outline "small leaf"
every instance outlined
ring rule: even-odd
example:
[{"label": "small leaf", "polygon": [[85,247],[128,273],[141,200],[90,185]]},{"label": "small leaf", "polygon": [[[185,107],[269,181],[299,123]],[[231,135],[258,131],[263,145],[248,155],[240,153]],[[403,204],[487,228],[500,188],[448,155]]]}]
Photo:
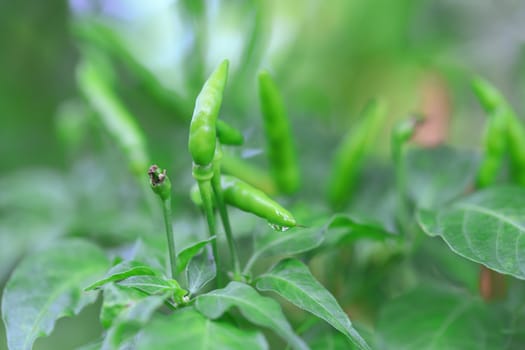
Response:
[{"label": "small leaf", "polygon": [[214,259],[213,261],[213,256],[209,255],[206,250],[198,255],[194,256],[190,261],[186,269],[186,276],[188,284],[188,289],[190,294],[194,294],[197,292],[209,282],[215,278],[216,274],[216,267]]},{"label": "small leaf", "polygon": [[113,326],[108,331],[101,348],[103,350],[122,349],[121,345],[127,340],[129,340],[148,322],[154,313],[163,303],[168,296],[167,294],[160,296],[147,296],[135,301],[126,308],[122,310],[114,322]]},{"label": "small leaf", "polygon": [[128,278],[132,276],[149,275],[155,275],[158,273],[150,267],[136,261],[123,261],[112,267],[106,274],[103,278],[97,281],[84,289],[88,291],[99,288],[104,285],[108,283],[122,280]]},{"label": "small leaf", "polygon": [[479,298],[475,298],[457,290],[448,290],[428,286],[430,287],[421,287],[391,301],[382,309],[377,328],[377,340],[376,348],[384,350],[396,350],[400,349],[411,350],[473,349],[503,349],[503,345],[501,335],[493,330],[498,321],[490,316],[488,309]]},{"label": "small leaf", "polygon": [[8,348],[12,350],[31,350],[34,341],[41,336],[49,335],[53,329],[56,320],[67,315],[76,315],[88,304],[94,302],[97,297],[96,293],[84,293],[81,286],[89,283],[102,274],[109,264],[102,250],[90,243],[80,240],[64,240],[42,251],[36,252],[26,257],[15,270],[7,283],[3,294],[2,305],[2,314],[7,333]]},{"label": "small leaf", "polygon": [[484,265],[500,273],[509,274],[521,279],[525,279],[525,241],[523,237],[525,233],[525,202],[521,199],[525,198],[525,189],[521,187],[506,186],[502,187],[492,187],[476,193],[454,202],[436,211],[422,210],[418,211],[418,221],[423,230],[431,236],[440,235],[453,251],[466,258]]},{"label": "small leaf", "polygon": [[206,318],[192,308],[188,307],[180,310],[170,316],[159,315],[150,322],[141,332],[136,345],[136,350],[167,350],[180,349],[203,350],[243,350],[250,349],[259,350],[264,350],[268,349],[268,345],[263,335],[259,332],[250,331],[241,329],[228,323],[213,321]]},{"label": "small leaf", "polygon": [[211,237],[209,238],[192,244],[184,248],[178,253],[177,258],[177,269],[179,273],[185,270],[190,260],[205,246],[209,243],[215,240],[215,237]]},{"label": "small leaf", "polygon": [[302,339],[294,333],[290,325],[284,315],[279,304],[271,298],[264,297],[260,295],[251,287],[245,284],[237,282],[230,282],[225,288],[216,290],[206,294],[201,295],[197,297],[195,305],[198,311],[210,318],[215,319],[220,317],[227,311],[234,306],[238,308],[243,316],[252,323],[260,326],[269,328],[288,342],[293,349],[308,349],[308,347]]},{"label": "small leaf", "polygon": [[262,291],[273,291],[280,295],[298,307],[311,313],[331,324],[336,329],[347,336],[349,340],[353,343],[360,349],[370,349],[365,341],[353,327],[347,315],[338,304],[336,300],[312,275],[307,267],[302,263],[295,259],[288,259],[280,262],[269,271],[257,279],[256,288]]},{"label": "small leaf", "polygon": [[433,208],[444,204],[452,200],[465,193],[474,182],[477,173],[479,162],[479,156],[469,151],[459,150],[446,146],[441,147],[420,149],[416,148],[410,150],[407,154],[407,183],[410,184],[408,191],[410,196],[418,208]]},{"label": "small leaf", "polygon": [[159,295],[169,293],[173,294],[177,291],[182,290],[175,281],[169,281],[161,278],[157,276],[152,276],[147,275],[143,276],[133,276],[117,283],[121,286],[130,287],[139,290],[149,295]]}]

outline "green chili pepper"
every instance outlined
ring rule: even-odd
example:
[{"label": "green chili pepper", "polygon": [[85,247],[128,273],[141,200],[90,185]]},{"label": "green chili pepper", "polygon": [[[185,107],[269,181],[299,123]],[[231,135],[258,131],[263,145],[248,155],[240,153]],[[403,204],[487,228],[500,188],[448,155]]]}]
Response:
[{"label": "green chili pepper", "polygon": [[133,118],[116,96],[102,73],[94,63],[90,61],[85,61],[78,66],[77,73],[77,81],[80,89],[94,109],[96,110],[101,122],[115,141],[119,144],[127,157],[132,171],[138,178],[142,179],[144,173],[148,168],[149,163],[144,136]]},{"label": "green chili pepper", "polygon": [[282,97],[277,87],[268,72],[264,71],[259,74],[259,90],[261,106],[267,143],[267,149],[271,173],[274,178],[278,188],[281,192],[289,194],[297,190],[300,184],[300,176],[297,158],[292,136],[289,122]]},{"label": "green chili pepper", "polygon": [[494,113],[498,107],[507,106],[507,103],[505,99],[497,89],[485,80],[479,77],[472,79],[471,85],[474,92],[482,106],[484,110],[490,113]]},{"label": "green chili pepper", "polygon": [[292,227],[296,226],[296,221],[292,214],[285,209],[279,204],[271,199],[263,192],[231,176],[222,176],[221,181],[221,185],[225,202],[230,205],[234,206],[244,211],[252,213],[262,218],[275,225],[283,227]]},{"label": "green chili pepper", "polygon": [[[493,115],[493,119],[495,113],[503,113],[506,120],[506,132],[499,135],[500,138],[507,138],[509,156],[511,172],[512,177],[515,182],[521,185],[525,186],[525,129],[511,106],[499,91],[487,81],[480,78],[475,78],[472,83],[472,87],[482,106],[486,112]],[[496,129],[502,130],[501,126]]]},{"label": "green chili pepper", "polygon": [[520,185],[525,186],[525,129],[519,119],[511,111],[507,115],[507,133],[509,149],[511,172],[514,181]]},{"label": "green chili pepper", "polygon": [[507,124],[508,118],[506,109],[498,109],[495,113],[490,113],[485,130],[483,142],[484,155],[478,170],[476,184],[478,188],[484,188],[491,185],[495,182],[500,171],[504,160],[507,146]]},{"label": "green chili pepper", "polygon": [[217,136],[220,142],[224,145],[242,145],[244,142],[244,138],[241,132],[220,119],[216,121],[217,132]]},{"label": "green chili pepper", "polygon": [[209,77],[197,98],[190,126],[189,143],[189,150],[195,164],[203,166],[211,164],[215,153],[216,141],[216,122],[222,101],[223,93],[227,78],[229,61],[225,59]]},{"label": "green chili pepper", "polygon": [[345,205],[352,195],[352,191],[356,185],[358,177],[362,169],[364,158],[372,143],[376,138],[382,124],[386,116],[386,107],[385,103],[379,100],[371,100],[365,107],[361,114],[361,122],[355,129],[351,129],[346,135],[338,148],[335,156],[331,178],[329,185],[328,194],[329,200],[333,207],[339,208]]}]

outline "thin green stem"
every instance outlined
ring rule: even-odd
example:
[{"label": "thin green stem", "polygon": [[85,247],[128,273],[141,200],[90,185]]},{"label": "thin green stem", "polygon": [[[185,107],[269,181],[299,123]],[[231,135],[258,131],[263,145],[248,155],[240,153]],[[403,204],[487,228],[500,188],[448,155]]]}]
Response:
[{"label": "thin green stem", "polygon": [[393,157],[395,169],[395,177],[397,201],[397,212],[396,212],[398,224],[402,234],[407,234],[410,229],[407,224],[409,221],[409,210],[407,200],[407,195],[406,186],[407,182],[406,167],[403,151],[403,143],[401,143],[394,141],[392,146],[393,148]]},{"label": "thin green stem", "polygon": [[240,280],[241,276],[241,270],[240,263],[235,243],[227,210],[223,195],[220,181],[221,173],[220,168],[220,164],[218,161],[214,166],[214,175],[211,181],[212,186],[215,196],[217,205],[221,219],[225,232],[228,245],[230,251],[231,263],[233,267],[234,271],[234,280]]},{"label": "thin green stem", "polygon": [[171,272],[171,278],[175,280],[177,271],[176,268],[176,252],[173,234],[172,222],[171,207],[171,199],[162,200],[163,213],[165,226],[167,238],[170,264]]},{"label": "thin green stem", "polygon": [[256,253],[252,255],[246,264],[244,269],[243,270],[242,274],[245,275],[247,275],[250,271],[256,261],[257,261],[259,257],[260,256]]},{"label": "thin green stem", "polygon": [[[202,198],[204,210],[208,226],[208,229],[210,237],[216,236],[216,229],[214,212],[213,205],[213,200],[212,196],[213,192],[210,180],[197,180],[198,184],[200,193]],[[218,249],[217,246],[217,238],[211,242],[213,254],[217,269],[217,284],[219,288],[222,287],[222,280],[220,272],[221,271],[221,267]]]}]

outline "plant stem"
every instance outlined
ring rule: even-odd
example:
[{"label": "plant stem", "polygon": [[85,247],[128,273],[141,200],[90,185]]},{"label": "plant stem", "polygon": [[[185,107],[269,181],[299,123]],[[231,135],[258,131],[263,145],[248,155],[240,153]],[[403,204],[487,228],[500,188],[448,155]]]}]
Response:
[{"label": "plant stem", "polygon": [[162,200],[163,213],[165,226],[167,238],[170,264],[171,272],[171,278],[174,279],[176,278],[176,257],[177,259],[176,253],[175,244],[173,236],[172,218],[171,211],[171,199]]},{"label": "plant stem", "polygon": [[393,157],[395,169],[395,180],[397,201],[397,210],[396,214],[399,227],[402,233],[406,235],[408,228],[406,224],[409,219],[409,215],[408,204],[406,198],[406,169],[405,162],[403,154],[403,144],[392,144],[393,150]]},{"label": "plant stem", "polygon": [[240,280],[241,276],[241,270],[240,263],[230,223],[226,205],[224,201],[221,185],[221,178],[220,163],[216,162],[214,165],[214,175],[211,181],[212,186],[221,219],[225,232],[228,245],[230,252],[231,260],[231,264],[234,270],[234,280]]},{"label": "plant stem", "polygon": [[252,255],[246,264],[244,268],[242,273],[245,275],[247,275],[250,271],[254,264],[257,260],[259,257],[260,256],[256,253]]},{"label": "plant stem", "polygon": [[[202,198],[204,210],[206,217],[210,237],[216,236],[216,229],[214,212],[213,207],[213,201],[212,194],[213,192],[210,180],[197,180],[199,188],[200,193]],[[217,238],[211,242],[213,254],[217,269],[217,284],[219,288],[222,287],[222,279],[220,274],[221,268],[219,254],[217,246]]]}]

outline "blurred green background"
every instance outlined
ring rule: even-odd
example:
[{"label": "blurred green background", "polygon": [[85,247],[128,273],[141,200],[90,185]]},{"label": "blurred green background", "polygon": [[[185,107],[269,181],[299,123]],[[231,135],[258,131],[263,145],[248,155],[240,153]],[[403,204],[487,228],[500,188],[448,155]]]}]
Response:
[{"label": "blurred green background", "polygon": [[[245,0],[127,1],[123,0],[19,1],[0,0],[0,280],[4,281],[22,253],[63,234],[89,236],[109,244],[135,237],[150,226],[152,220],[141,208],[133,179],[123,171],[126,167],[118,150],[89,118],[90,113],[77,89],[74,70],[82,55],[94,49],[105,54],[116,91],[145,132],[152,158],[176,174],[176,206],[182,212],[188,211],[187,189],[191,183],[191,161],[186,149],[188,124],[196,94],[209,71],[224,58],[230,59],[232,67],[222,115],[246,134],[248,151],[241,155],[261,164],[260,112],[257,100],[256,73],[261,68],[269,69],[282,90],[291,116],[305,179],[304,191],[314,198],[323,190],[314,188],[320,177],[324,181],[332,152],[369,97],[382,96],[389,102],[391,123],[413,112],[422,112],[439,121],[426,140],[446,138],[450,143],[469,148],[477,148],[484,119],[469,89],[471,76],[484,75],[504,92],[519,113],[524,111],[525,81],[525,2],[517,0],[494,1],[488,0],[331,0]],[[37,342],[37,349],[67,349],[84,343],[99,332],[98,326],[92,328],[97,309],[91,306],[77,321],[59,321],[57,335]],[[386,156],[388,141],[377,143],[376,154]],[[69,139],[63,135],[69,126],[78,132],[78,138]],[[114,174],[119,174],[119,185],[114,185]],[[64,123],[72,114],[72,124]],[[6,342],[0,337],[0,349]]]}]

